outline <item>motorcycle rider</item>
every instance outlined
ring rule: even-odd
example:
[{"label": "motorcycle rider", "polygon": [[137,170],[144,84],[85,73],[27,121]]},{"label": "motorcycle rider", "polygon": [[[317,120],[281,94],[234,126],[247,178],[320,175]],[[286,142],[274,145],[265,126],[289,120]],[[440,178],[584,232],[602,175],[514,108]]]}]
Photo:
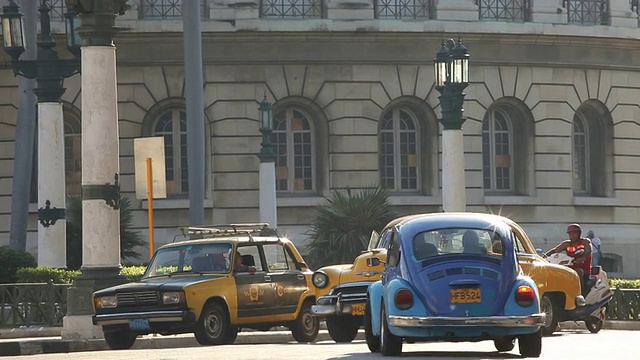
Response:
[{"label": "motorcycle rider", "polygon": [[[582,232],[580,225],[576,223],[568,225],[567,230],[567,234],[569,235],[569,239],[565,240],[555,247],[549,250],[545,254],[547,257],[553,254],[566,251],[567,255],[574,258],[573,263],[570,267],[574,269],[579,275],[581,283],[581,289],[585,292],[585,286],[591,273],[592,251],[591,243],[589,239],[581,236]],[[584,252],[578,256],[575,254],[578,249],[584,249]]]}]

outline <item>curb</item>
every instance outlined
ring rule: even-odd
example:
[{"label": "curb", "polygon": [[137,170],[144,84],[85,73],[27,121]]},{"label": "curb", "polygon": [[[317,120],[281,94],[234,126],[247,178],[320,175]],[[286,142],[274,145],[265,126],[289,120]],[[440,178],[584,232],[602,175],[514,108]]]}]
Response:
[{"label": "curb", "polygon": [[[12,340],[0,342],[0,356],[10,356],[43,354],[110,350],[104,339],[74,340],[64,340],[58,337],[51,338]],[[202,346],[197,342],[192,334],[184,335],[156,336],[144,336],[137,339],[132,349],[156,349],[169,348],[198,347]],[[296,342],[289,331],[267,331],[263,332],[240,332],[234,344],[257,344],[266,343],[270,344]],[[320,330],[315,342],[332,340],[326,330]],[[365,340],[364,333],[361,329],[355,340]]]}]

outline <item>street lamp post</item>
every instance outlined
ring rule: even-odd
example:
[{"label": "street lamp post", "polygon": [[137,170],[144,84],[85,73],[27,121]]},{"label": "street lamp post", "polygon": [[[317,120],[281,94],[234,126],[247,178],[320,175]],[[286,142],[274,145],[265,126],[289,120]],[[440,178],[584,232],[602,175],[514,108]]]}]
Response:
[{"label": "street lamp post", "polygon": [[259,212],[260,222],[266,222],[273,228],[277,228],[277,212],[276,189],[275,156],[274,147],[271,141],[271,134],[273,130],[273,120],[271,103],[267,100],[266,94],[259,107],[260,119],[260,126],[259,130],[262,135],[261,148],[260,152],[258,156],[260,160],[259,175]]},{"label": "street lamp post", "polygon": [[443,126],[442,141],[442,176],[443,198],[443,211],[449,212],[465,211],[466,207],[464,151],[462,125],[466,119],[463,115],[464,90],[469,84],[469,53],[459,38],[457,42],[451,39],[444,43],[437,53],[434,61],[435,79],[435,86],[442,96],[439,97],[442,111],[442,117],[440,121]]},{"label": "street lamp post", "polygon": [[[64,125],[61,98],[65,90],[62,85],[64,80],[80,71],[80,59],[77,55],[70,59],[60,59],[54,47],[56,46],[51,34],[50,9],[44,0],[39,7],[41,31],[38,41],[37,55],[35,60],[20,60],[21,54],[26,50],[23,17],[17,4],[10,0],[9,5],[3,7],[2,21],[4,50],[11,56],[14,74],[36,80],[37,86],[34,90],[38,104],[38,204],[42,205],[38,211],[38,267],[66,268],[65,174],[64,165]],[[78,45],[75,41],[75,13],[72,9],[65,15],[67,35],[67,47],[74,55],[78,54]]]},{"label": "street lamp post", "polygon": [[86,339],[103,337],[101,329],[92,324],[92,293],[96,290],[125,282],[125,277],[121,274],[120,253],[120,226],[119,143],[117,101],[116,50],[112,40],[118,32],[115,22],[116,16],[123,13],[126,0],[66,0],[66,5],[74,7],[79,14],[80,26],[77,31],[82,40],[81,54],[82,64],[82,216],[86,224],[91,224],[82,228],[83,248],[81,275],[75,278],[73,285],[68,291],[68,310],[63,322],[62,338]]}]

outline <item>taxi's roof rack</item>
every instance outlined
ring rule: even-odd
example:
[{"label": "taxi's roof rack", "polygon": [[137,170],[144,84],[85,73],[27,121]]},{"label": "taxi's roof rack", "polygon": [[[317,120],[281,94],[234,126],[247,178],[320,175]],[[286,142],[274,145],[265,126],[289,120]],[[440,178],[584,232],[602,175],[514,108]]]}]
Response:
[{"label": "taxi's roof rack", "polygon": [[[178,227],[183,237],[194,236],[222,237],[232,235],[248,235],[250,241],[253,241],[252,234],[260,236],[278,236],[276,229],[270,228],[268,223],[237,223],[233,224],[226,224],[210,225],[194,226]],[[176,239],[174,236],[174,243]]]}]

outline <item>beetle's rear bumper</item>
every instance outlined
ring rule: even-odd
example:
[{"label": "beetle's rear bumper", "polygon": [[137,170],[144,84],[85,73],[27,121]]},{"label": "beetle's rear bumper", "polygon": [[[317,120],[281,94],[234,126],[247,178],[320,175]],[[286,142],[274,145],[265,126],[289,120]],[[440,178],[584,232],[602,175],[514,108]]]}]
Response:
[{"label": "beetle's rear bumper", "polygon": [[406,316],[396,316],[390,315],[388,319],[390,326],[422,328],[437,327],[463,326],[468,327],[472,326],[485,327],[528,327],[539,326],[543,324],[545,319],[545,313],[539,313],[526,316],[501,316],[479,317],[428,317]]}]

